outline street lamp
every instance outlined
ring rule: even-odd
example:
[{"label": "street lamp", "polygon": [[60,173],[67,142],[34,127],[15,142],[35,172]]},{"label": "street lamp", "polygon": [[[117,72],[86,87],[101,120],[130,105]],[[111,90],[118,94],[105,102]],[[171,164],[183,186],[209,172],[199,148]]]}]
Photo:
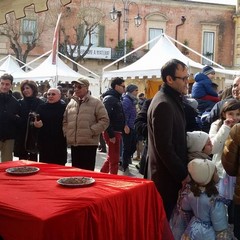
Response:
[{"label": "street lamp", "polygon": [[[181,19],[181,23],[177,25],[176,24],[175,33],[175,40],[177,40],[177,37],[178,27],[184,24],[186,20],[185,16],[182,16]],[[175,42],[175,46],[177,46],[177,42]]]},{"label": "street lamp", "polygon": [[[142,19],[142,18],[139,13],[139,8],[137,4],[135,2],[127,0],[122,0],[124,6],[123,13],[124,21],[123,19],[124,27],[124,57],[127,53],[127,45],[126,47],[127,39],[127,35],[129,24],[129,9],[130,5],[136,5],[138,9],[138,13],[136,17],[134,19],[135,26],[138,27],[141,25]],[[112,12],[111,10],[110,13],[110,17],[112,21],[117,21],[115,20],[119,19],[119,27],[120,29],[120,18],[122,15],[119,18],[119,13],[121,13],[121,11],[117,11],[115,7],[115,2],[114,0]],[[119,29],[118,41],[120,40],[120,31]],[[126,56],[124,59],[124,64],[126,64]]]}]

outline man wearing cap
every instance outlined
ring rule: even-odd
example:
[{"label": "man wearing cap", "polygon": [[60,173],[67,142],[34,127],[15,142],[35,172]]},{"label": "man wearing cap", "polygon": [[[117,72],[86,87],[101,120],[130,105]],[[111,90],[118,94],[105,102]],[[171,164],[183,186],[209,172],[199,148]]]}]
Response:
[{"label": "man wearing cap", "polygon": [[197,99],[197,100],[199,104],[198,108],[201,113],[203,113],[206,109],[210,109],[211,110],[215,103],[219,101],[218,93],[214,90],[212,81],[215,75],[215,70],[210,66],[205,66],[202,70],[202,72],[199,72],[194,75],[195,82],[192,87],[192,92],[191,94],[193,98]]},{"label": "man wearing cap", "polygon": [[71,150],[72,166],[84,169],[90,170],[94,170],[95,166],[96,156],[96,152],[99,140],[100,134],[108,127],[109,121],[108,115],[106,110],[102,102],[98,99],[90,95],[89,88],[89,80],[82,78],[73,81],[74,94],[72,98],[68,104],[65,111],[63,121],[63,130],[65,135],[67,139],[67,143],[71,146]]},{"label": "man wearing cap", "polygon": [[137,86],[133,84],[129,84],[126,89],[126,93],[123,97],[123,107],[125,118],[125,125],[123,135],[123,144],[122,161],[122,165],[121,169],[124,173],[126,175],[131,175],[131,174],[128,167],[131,162],[131,158],[136,150],[137,141],[137,137],[135,127],[134,129],[134,124],[137,114],[136,106],[137,106],[138,101],[137,97],[138,91],[138,86]]}]

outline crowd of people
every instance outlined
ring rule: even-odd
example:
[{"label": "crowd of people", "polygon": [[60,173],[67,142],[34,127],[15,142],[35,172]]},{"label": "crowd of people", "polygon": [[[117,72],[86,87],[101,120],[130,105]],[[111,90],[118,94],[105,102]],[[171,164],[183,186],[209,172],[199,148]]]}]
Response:
[{"label": "crowd of people", "polygon": [[81,78],[73,81],[71,96],[68,100],[63,99],[60,88],[49,88],[44,99],[39,98],[36,83],[30,80],[23,81],[20,87],[22,98],[17,100],[11,91],[13,77],[7,73],[0,77],[0,140],[1,162],[12,160],[14,155],[20,159],[26,159],[48,163],[65,165],[67,161],[67,147],[71,148],[71,158],[72,166],[89,170],[95,170],[96,156],[97,150],[106,152],[106,158],[100,170],[102,173],[118,174],[119,169],[124,175],[132,176],[129,167],[133,160],[140,160],[136,166],[143,177],[153,181],[162,198],[164,207],[175,240],[196,239],[240,239],[240,163],[239,159],[240,145],[240,77],[236,77],[231,88],[226,90],[227,94],[219,96],[212,81],[216,71],[210,66],[206,66],[194,76],[195,82],[192,87],[191,95],[189,97],[189,71],[187,66],[179,60],[171,59],[161,68],[162,86],[152,99],[146,99],[144,93],[139,93],[137,84],[127,84],[122,78],[117,77],[112,80],[110,88],[98,98],[91,96],[88,80]]}]

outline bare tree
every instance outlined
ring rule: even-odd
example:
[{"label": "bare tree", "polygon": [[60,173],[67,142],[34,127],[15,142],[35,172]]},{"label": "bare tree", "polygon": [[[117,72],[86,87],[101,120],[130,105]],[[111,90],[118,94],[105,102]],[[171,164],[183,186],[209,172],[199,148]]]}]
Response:
[{"label": "bare tree", "polygon": [[[61,21],[61,37],[62,37],[60,42],[59,51],[66,55],[71,59],[76,62],[80,62],[80,60],[84,58],[93,44],[92,39],[93,34],[96,34],[96,30],[99,25],[104,17],[105,16],[101,10],[103,8],[98,4],[101,4],[101,1],[92,1],[88,2],[81,1],[80,9],[76,15],[72,13],[73,9],[66,7]],[[77,65],[73,62],[73,70],[78,71]],[[83,52],[81,48],[84,45],[88,47],[84,48]],[[75,16],[70,20],[66,20],[71,18],[69,16]],[[71,27],[69,27],[69,23],[72,23]]]},{"label": "bare tree", "polygon": [[27,18],[16,20],[16,19],[13,13],[6,16],[7,21],[4,25],[0,25],[0,35],[7,37],[9,41],[9,47],[12,49],[16,56],[16,58],[20,60],[21,62],[26,63],[29,53],[37,46],[37,42],[39,39],[41,35],[44,30],[44,23],[37,20],[36,15],[32,7],[28,7],[25,11]]}]

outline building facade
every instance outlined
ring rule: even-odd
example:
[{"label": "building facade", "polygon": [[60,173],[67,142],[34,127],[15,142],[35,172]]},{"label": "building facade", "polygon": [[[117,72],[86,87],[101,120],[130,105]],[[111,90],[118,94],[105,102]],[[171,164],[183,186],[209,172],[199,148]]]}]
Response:
[{"label": "building facade", "polygon": [[[79,63],[99,75],[101,75],[103,67],[109,64],[124,54],[124,38],[126,38],[128,52],[139,47],[163,32],[206,57],[229,69],[237,69],[240,64],[240,19],[239,8],[235,6],[195,2],[184,0],[180,1],[164,0],[137,0],[133,2],[128,1],[124,8],[124,1],[118,0],[114,1],[106,0],[98,2],[93,0],[90,5],[80,0],[72,0],[72,2],[66,6],[70,14],[61,21],[68,31],[68,35],[74,43],[76,37],[76,33],[73,29],[76,17],[83,8],[87,9],[89,6],[102,14],[101,20],[91,37],[92,45],[88,53]],[[56,19],[56,9],[49,7],[48,12],[38,13],[34,13],[33,9],[27,7],[28,14],[20,20],[21,30],[26,34],[22,34],[19,41],[26,47],[27,39],[41,24],[45,26],[44,30],[37,29],[38,31],[42,31],[36,47],[29,54],[28,61],[29,61],[43,54],[52,48],[52,42],[55,25],[53,24]],[[111,66],[109,70],[121,67],[125,64],[130,64],[138,59],[151,49],[154,43],[152,42],[136,52],[133,56],[127,58],[126,63],[122,61],[118,64]],[[4,36],[0,36],[0,56],[4,56],[8,54],[14,54],[10,48],[9,40]],[[212,64],[200,56],[177,44],[178,49],[195,61],[205,64]],[[113,7],[113,2],[115,2],[115,8],[121,15],[115,22],[111,21],[109,13]],[[142,19],[141,25],[137,28],[134,24],[134,19],[139,12]],[[82,49],[86,48],[88,37],[81,44]],[[63,36],[60,32],[60,44],[63,40]],[[70,65],[70,61],[65,61]]]}]

